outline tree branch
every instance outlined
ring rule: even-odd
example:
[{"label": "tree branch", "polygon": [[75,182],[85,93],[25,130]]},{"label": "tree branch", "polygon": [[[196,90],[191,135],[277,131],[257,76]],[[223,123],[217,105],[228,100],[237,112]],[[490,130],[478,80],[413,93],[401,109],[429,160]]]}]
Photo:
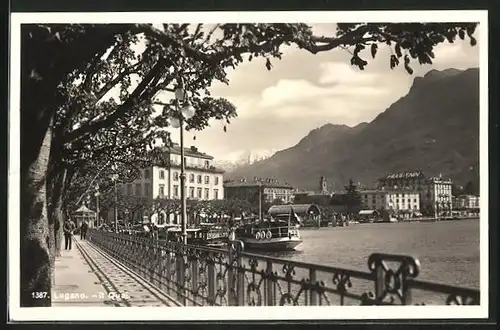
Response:
[{"label": "tree branch", "polygon": [[67,134],[64,139],[64,143],[70,142],[89,134],[95,133],[101,129],[112,125],[115,121],[121,117],[128,111],[141,105],[142,100],[140,100],[140,96],[148,86],[164,68],[165,60],[160,59],[152,69],[148,73],[126,101],[107,117],[93,123],[88,122],[80,127]]}]

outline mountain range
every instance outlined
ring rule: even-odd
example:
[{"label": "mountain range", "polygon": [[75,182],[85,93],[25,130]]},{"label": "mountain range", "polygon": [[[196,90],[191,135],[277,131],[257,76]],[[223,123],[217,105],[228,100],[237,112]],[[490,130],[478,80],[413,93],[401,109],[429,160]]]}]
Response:
[{"label": "mountain range", "polygon": [[250,164],[239,166],[226,175],[231,179],[260,177],[265,178],[271,177],[289,183],[299,189],[318,190],[320,176],[326,176],[331,190],[341,190],[350,178],[367,186],[374,186],[377,179],[389,173],[408,171],[422,171],[429,176],[442,174],[460,184],[471,181],[477,186],[479,182],[479,68],[463,70],[449,69],[443,71],[431,70],[424,76],[415,78],[409,92],[382,112],[371,123],[362,123],[353,127],[343,125],[327,124],[312,131],[294,146],[277,152],[269,158]]}]

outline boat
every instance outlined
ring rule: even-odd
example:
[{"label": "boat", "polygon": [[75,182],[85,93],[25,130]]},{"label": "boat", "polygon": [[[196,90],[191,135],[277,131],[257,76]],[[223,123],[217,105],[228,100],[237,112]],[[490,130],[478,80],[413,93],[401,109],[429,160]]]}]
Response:
[{"label": "boat", "polygon": [[[221,248],[227,245],[227,232],[223,233],[213,233],[212,228],[207,226],[203,226],[198,228],[186,228],[187,240],[187,244],[190,245],[205,246],[217,248]],[[182,228],[178,225],[165,227],[159,234],[158,239],[166,241],[181,242],[182,240]]]},{"label": "boat", "polygon": [[258,221],[253,223],[245,224],[236,228],[235,234],[235,238],[243,242],[244,246],[244,250],[255,250],[278,251],[294,250],[299,245],[303,242],[300,236],[299,225],[290,225],[290,221],[286,222],[282,220],[272,218],[264,221]]}]

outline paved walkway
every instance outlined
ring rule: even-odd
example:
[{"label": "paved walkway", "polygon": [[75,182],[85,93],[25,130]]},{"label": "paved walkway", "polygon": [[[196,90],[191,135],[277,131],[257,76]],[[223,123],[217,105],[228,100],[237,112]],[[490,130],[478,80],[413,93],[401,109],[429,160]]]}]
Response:
[{"label": "paved walkway", "polygon": [[82,306],[137,307],[165,307],[178,305],[174,300],[150,284],[134,272],[88,241],[82,240],[75,236],[73,242],[73,249],[68,251],[62,250],[62,256],[56,259],[55,270],[55,284],[52,291],[52,306],[56,307],[67,306]]}]

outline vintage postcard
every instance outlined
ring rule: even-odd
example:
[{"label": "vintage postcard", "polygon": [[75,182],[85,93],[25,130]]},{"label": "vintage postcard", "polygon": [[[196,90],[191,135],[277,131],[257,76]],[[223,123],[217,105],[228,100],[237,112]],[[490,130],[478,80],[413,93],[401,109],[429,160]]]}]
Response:
[{"label": "vintage postcard", "polygon": [[9,192],[9,314],[12,321],[155,320],[201,320],[400,319],[483,318],[488,317],[488,74],[487,59],[488,19],[486,11],[404,11],[308,12],[13,13],[11,23],[11,63]]}]

